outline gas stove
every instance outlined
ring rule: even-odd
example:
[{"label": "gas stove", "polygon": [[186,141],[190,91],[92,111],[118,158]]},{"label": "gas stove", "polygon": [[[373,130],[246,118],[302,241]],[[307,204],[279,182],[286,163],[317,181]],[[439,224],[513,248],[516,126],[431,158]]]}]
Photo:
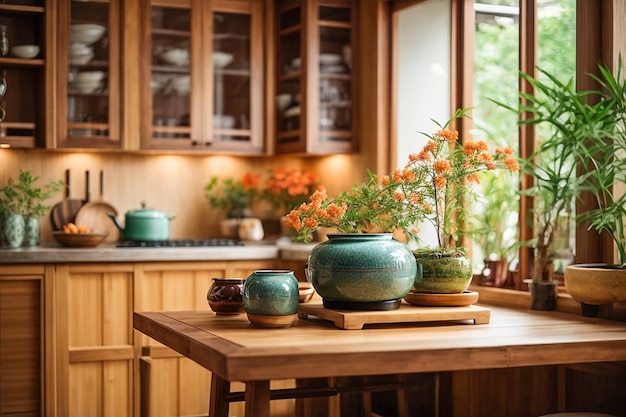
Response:
[{"label": "gas stove", "polygon": [[162,241],[132,241],[128,240],[116,242],[116,247],[125,248],[149,248],[172,247],[208,247],[241,246],[245,245],[240,241],[235,239],[221,238],[208,238],[206,239],[201,239],[197,240],[191,239],[178,239]]}]

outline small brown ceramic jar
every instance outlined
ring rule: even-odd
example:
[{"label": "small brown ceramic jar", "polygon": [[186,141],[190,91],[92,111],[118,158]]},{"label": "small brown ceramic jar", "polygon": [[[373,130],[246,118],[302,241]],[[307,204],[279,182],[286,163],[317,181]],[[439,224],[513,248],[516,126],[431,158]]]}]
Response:
[{"label": "small brown ceramic jar", "polygon": [[210,307],[217,315],[234,315],[244,313],[243,292],[245,279],[241,278],[213,278],[213,282],[207,294],[207,299]]}]

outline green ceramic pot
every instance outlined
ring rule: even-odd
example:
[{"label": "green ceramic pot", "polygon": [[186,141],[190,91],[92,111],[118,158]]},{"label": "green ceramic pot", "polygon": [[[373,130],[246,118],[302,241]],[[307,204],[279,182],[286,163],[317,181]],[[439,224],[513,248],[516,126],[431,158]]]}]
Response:
[{"label": "green ceramic pot", "polygon": [[464,254],[457,252],[447,254],[443,254],[436,252],[426,253],[421,251],[414,254],[417,264],[417,272],[412,292],[437,293],[461,293],[467,289],[471,282],[472,278],[472,267],[471,262]]},{"label": "green ceramic pot", "polygon": [[14,249],[21,247],[22,244],[25,238],[25,221],[23,216],[15,213],[11,213],[3,220],[2,228],[6,243],[9,247]]},{"label": "green ceramic pot", "polygon": [[261,316],[287,316],[296,314],[299,306],[299,292],[298,283],[293,271],[287,270],[256,270],[245,281],[243,298],[245,311],[248,315]]},{"label": "green ceramic pot", "polygon": [[40,242],[40,222],[38,216],[30,215],[25,218],[25,245],[33,247],[38,246]]},{"label": "green ceramic pot", "polygon": [[395,308],[400,307],[397,301],[402,299],[412,288],[417,270],[415,258],[406,245],[393,239],[391,234],[328,234],[328,240],[319,244],[312,249],[308,259],[307,275],[318,294],[322,297],[325,306],[341,304],[341,308],[362,310],[390,310],[384,302],[394,302]]}]

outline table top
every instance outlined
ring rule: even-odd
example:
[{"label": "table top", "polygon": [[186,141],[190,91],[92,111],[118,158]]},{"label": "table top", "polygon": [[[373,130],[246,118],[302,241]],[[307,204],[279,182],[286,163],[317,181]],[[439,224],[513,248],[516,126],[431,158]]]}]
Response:
[{"label": "table top", "polygon": [[341,330],[328,321],[310,316],[306,319],[298,319],[288,328],[263,328],[252,325],[245,314],[233,316],[219,316],[210,311],[134,312],[134,327],[139,331],[193,360],[226,380],[241,381],[410,373],[577,363],[618,361],[626,360],[626,327],[623,323],[562,313],[487,306],[492,311],[489,324],[474,324],[469,320],[459,321],[368,325],[363,330]]}]

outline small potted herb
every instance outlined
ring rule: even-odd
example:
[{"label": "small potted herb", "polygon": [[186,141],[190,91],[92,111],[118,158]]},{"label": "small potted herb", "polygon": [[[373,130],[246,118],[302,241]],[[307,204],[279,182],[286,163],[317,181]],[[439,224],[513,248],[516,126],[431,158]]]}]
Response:
[{"label": "small potted herb", "polygon": [[50,207],[43,202],[61,190],[64,183],[60,180],[50,180],[41,187],[35,185],[40,176],[34,176],[28,171],[20,170],[17,181],[10,177],[7,183],[0,191],[0,213],[2,217],[2,229],[8,245],[13,248],[20,247],[25,239],[28,245],[35,246],[39,243],[39,218],[43,216]]}]

